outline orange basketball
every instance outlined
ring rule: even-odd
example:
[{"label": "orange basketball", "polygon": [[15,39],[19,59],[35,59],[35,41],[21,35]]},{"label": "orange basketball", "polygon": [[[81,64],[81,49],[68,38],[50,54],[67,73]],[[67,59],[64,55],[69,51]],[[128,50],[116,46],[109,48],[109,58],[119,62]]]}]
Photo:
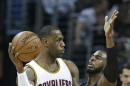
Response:
[{"label": "orange basketball", "polygon": [[41,47],[41,42],[39,37],[34,33],[30,31],[23,31],[17,34],[16,35],[13,39],[12,41],[12,45],[13,45],[15,49],[14,50],[15,54],[17,51],[19,54],[18,58],[22,61],[24,62],[28,62],[35,58],[35,56],[36,58],[39,53],[40,53]]}]

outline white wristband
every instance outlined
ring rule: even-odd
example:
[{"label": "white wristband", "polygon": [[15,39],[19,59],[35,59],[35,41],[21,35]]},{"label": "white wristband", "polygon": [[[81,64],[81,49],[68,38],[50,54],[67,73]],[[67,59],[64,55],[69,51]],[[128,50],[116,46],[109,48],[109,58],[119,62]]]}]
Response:
[{"label": "white wristband", "polygon": [[31,85],[27,77],[26,71],[22,72],[24,73],[18,73],[17,71],[18,81],[18,86],[34,86],[32,85]]}]

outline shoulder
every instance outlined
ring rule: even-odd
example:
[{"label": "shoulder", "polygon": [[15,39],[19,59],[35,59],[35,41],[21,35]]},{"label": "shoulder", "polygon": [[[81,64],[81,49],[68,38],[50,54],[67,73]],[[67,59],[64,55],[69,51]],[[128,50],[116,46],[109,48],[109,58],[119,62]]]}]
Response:
[{"label": "shoulder", "polygon": [[77,66],[71,61],[69,60],[65,60],[63,59],[66,64],[68,67],[73,77],[74,76],[79,75],[79,71]]}]

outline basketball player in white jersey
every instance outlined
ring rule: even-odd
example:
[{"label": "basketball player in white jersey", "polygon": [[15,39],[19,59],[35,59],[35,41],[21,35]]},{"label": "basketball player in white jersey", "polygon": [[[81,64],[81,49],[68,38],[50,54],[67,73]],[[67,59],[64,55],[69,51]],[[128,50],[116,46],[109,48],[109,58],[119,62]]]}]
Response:
[{"label": "basketball player in white jersey", "polygon": [[40,53],[37,57],[37,58],[28,63],[27,63],[25,67],[23,67],[23,63],[19,60],[17,58],[19,53],[17,52],[14,56],[14,48],[10,42],[9,46],[9,55],[11,60],[14,64],[17,70],[18,84],[18,86],[79,86],[79,73],[78,69],[74,63],[70,61],[62,59],[61,58],[64,53],[65,48],[64,50],[65,45],[63,41],[63,39],[64,39],[62,34],[58,27],[50,26],[46,26],[42,28],[39,35],[40,38],[42,43],[42,49]]}]

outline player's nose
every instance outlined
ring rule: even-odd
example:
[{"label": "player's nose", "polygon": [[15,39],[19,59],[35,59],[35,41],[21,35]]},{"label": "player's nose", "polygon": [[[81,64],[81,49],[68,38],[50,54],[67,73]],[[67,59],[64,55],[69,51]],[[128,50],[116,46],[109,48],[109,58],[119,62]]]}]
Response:
[{"label": "player's nose", "polygon": [[91,62],[95,61],[95,58],[93,57],[88,61]]},{"label": "player's nose", "polygon": [[63,47],[65,47],[65,44],[62,40],[61,45]]}]

